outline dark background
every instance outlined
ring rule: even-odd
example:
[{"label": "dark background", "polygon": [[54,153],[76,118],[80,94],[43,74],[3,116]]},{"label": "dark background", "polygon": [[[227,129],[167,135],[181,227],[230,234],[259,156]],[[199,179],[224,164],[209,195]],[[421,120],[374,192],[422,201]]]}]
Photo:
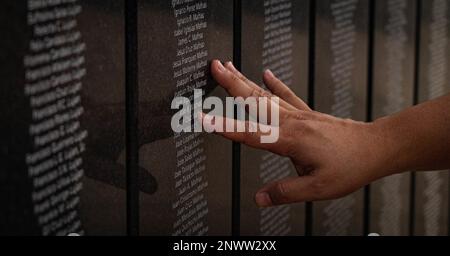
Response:
[{"label": "dark background", "polygon": [[[105,0],[78,0],[75,4],[82,5],[82,11],[77,17],[77,26],[87,47],[84,53],[87,73],[83,80],[81,95],[84,112],[80,120],[83,129],[89,132],[83,157],[83,188],[79,194],[80,202],[77,210],[85,235],[171,235],[174,216],[171,206],[175,196],[172,177],[176,167],[170,119],[173,113],[169,107],[175,91],[172,69],[176,48],[173,31],[176,25],[170,1],[136,0],[121,1]],[[450,92],[450,0],[327,0],[301,1],[285,0],[293,4],[294,20],[294,78],[293,89],[316,110],[330,113],[334,90],[330,68],[333,61],[331,35],[334,24],[330,10],[332,4],[352,1],[356,4],[355,19],[356,43],[352,54],[356,61],[351,82],[353,99],[352,118],[364,121],[370,121],[388,114],[382,110],[393,101],[400,101],[403,108]],[[28,132],[31,116],[29,99],[24,96],[25,70],[23,60],[34,32],[27,24],[27,1],[5,1],[0,7],[0,121],[0,235],[41,235],[42,231],[36,219],[31,198],[32,180],[28,176],[25,154],[34,148]],[[205,177],[210,183],[206,192],[210,211],[207,218],[208,235],[232,235],[244,234],[259,235],[258,222],[260,211],[252,202],[254,193],[259,185],[258,164],[253,159],[259,159],[263,154],[210,135],[205,135],[204,151],[207,156]],[[409,174],[399,190],[404,203],[399,223],[387,223],[387,225],[402,225],[401,233],[387,234],[377,226],[383,204],[379,182],[356,194],[351,226],[344,235],[364,235],[376,231],[384,235],[448,235],[449,227],[449,174],[445,172]],[[216,1],[208,0],[206,39],[209,59],[234,60],[235,65],[259,85],[263,69],[261,61],[264,15],[262,5],[269,0],[242,0]],[[402,97],[390,97],[393,88],[386,88],[388,50],[384,48],[387,38],[387,25],[391,21],[386,12],[389,5],[406,4],[406,37],[403,82],[397,89],[402,91]],[[292,235],[333,235],[332,231],[323,228],[325,219],[323,211],[331,202],[318,203],[292,206],[295,219],[292,223]],[[222,97],[226,96],[208,74],[206,94]],[[67,228],[66,233],[81,232]]]}]

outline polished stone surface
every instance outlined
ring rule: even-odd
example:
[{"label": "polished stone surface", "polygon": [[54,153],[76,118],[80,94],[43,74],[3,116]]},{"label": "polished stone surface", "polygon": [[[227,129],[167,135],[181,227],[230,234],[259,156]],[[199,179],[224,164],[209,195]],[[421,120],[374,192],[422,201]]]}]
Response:
[{"label": "polished stone surface", "polygon": [[209,64],[212,59],[231,60],[233,52],[233,2],[208,0],[190,1],[168,1],[140,0],[138,15],[139,25],[138,29],[139,37],[139,135],[141,175],[151,176],[154,182],[148,189],[143,190],[140,196],[140,232],[145,235],[231,235],[231,155],[232,151],[231,142],[214,135],[193,133],[175,134],[170,127],[172,115],[177,111],[171,109],[171,103],[174,96],[193,97],[193,88],[203,88],[208,96],[224,97],[226,93],[213,82],[209,73]]},{"label": "polished stone surface", "polygon": [[[362,121],[366,120],[367,106],[368,28],[368,14],[369,0],[317,0],[316,5],[317,10],[316,25],[315,78],[314,101],[315,109],[341,118],[350,118]],[[342,199],[324,202],[313,203],[313,235],[361,235],[363,231],[363,192],[359,191]]]},{"label": "polished stone surface", "polygon": [[[416,36],[417,10],[416,1],[410,0],[383,0],[375,2],[375,27],[373,57],[373,82],[372,97],[373,101],[372,112],[373,119],[396,113],[414,104]],[[406,173],[386,178],[371,184],[370,227],[370,232],[386,235],[409,235],[409,219],[411,191],[411,173]]]},{"label": "polished stone surface", "polygon": [[[421,40],[420,59],[419,82],[419,102],[434,99],[450,92],[450,0],[422,0],[421,17]],[[440,171],[442,172],[416,173],[415,214],[414,235],[440,236],[447,236],[449,232],[449,175],[448,171]]]},{"label": "polished stone surface", "polygon": [[2,145],[1,157],[7,167],[0,179],[2,190],[2,208],[0,212],[1,225],[0,234],[66,235],[73,232],[92,235],[125,234],[125,171],[123,154],[125,149],[125,123],[124,44],[123,40],[124,28],[123,5],[119,2],[78,0],[71,3],[41,1],[45,6],[35,6],[20,2],[2,3],[2,10],[9,10],[1,17],[10,19],[8,23],[2,21],[1,32],[10,36],[2,39],[0,44],[2,63],[10,63],[2,66],[3,87],[7,93],[2,94],[2,102],[8,105],[9,112],[1,117],[9,122],[1,128],[7,131],[6,145]]},{"label": "polished stone surface", "polygon": [[[307,101],[308,84],[309,30],[309,1],[297,1],[289,0],[276,3],[255,0],[242,2],[242,71],[249,79],[264,87],[262,79],[263,71],[269,69],[292,89],[298,96]],[[265,184],[291,176],[297,176],[296,171],[290,160],[270,153],[242,146],[241,151],[241,235],[303,235],[305,223],[305,209],[304,204],[277,207],[268,209],[259,209],[254,202],[254,193]]]},{"label": "polished stone surface", "polygon": [[[208,134],[173,134],[170,121],[176,110],[170,109],[174,96],[192,97],[193,88],[203,88],[206,96],[226,97],[226,93],[214,82],[209,72],[211,59],[232,60],[234,29],[242,31],[241,64],[243,73],[263,87],[262,72],[269,68],[306,102],[311,94],[315,110],[343,118],[367,120],[369,0],[316,0],[314,89],[309,84],[309,54],[310,0],[242,1],[242,28],[233,27],[233,1],[195,0],[139,0],[138,18],[139,120],[137,129],[139,146],[139,202],[139,209],[141,235],[230,235],[232,227],[232,144],[223,138]],[[37,235],[65,235],[72,233],[91,235],[126,235],[126,196],[125,137],[126,133],[125,80],[125,18],[124,1],[102,0],[38,1],[6,1],[0,4],[0,33],[4,35],[0,41],[0,169],[0,234]],[[414,103],[414,85],[418,85],[418,102],[423,102],[450,93],[450,0],[420,0],[420,10],[414,0],[374,0],[374,19],[372,113],[374,119],[397,112]],[[398,175],[378,181],[371,186],[369,231],[383,235],[410,235],[410,216],[414,216],[414,235],[449,235],[449,171],[416,173],[414,212],[410,212],[411,174]],[[240,154],[240,211],[240,234],[245,235],[303,235],[305,231],[305,204],[259,209],[254,203],[254,194],[263,184],[297,174],[290,160],[265,152],[242,146]],[[312,235],[363,235],[364,201],[363,190],[341,199],[313,204]],[[418,81],[415,80],[417,12],[421,17]]]}]

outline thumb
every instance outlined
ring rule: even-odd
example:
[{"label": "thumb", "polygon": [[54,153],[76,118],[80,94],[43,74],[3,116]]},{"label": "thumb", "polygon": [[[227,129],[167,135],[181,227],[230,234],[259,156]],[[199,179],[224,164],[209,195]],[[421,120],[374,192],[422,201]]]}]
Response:
[{"label": "thumb", "polygon": [[255,198],[256,204],[260,207],[270,207],[278,205],[289,204],[294,203],[314,201],[318,198],[316,177],[311,176],[303,176],[305,177],[289,178],[275,182],[267,185],[257,192]]}]

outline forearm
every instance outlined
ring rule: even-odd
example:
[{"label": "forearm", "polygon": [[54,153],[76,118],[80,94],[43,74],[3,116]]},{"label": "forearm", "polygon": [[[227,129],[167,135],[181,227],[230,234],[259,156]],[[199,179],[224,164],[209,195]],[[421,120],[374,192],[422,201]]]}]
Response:
[{"label": "forearm", "polygon": [[[270,72],[264,72],[264,82],[273,94],[280,97],[279,114],[280,119],[279,138],[275,143],[267,144],[261,143],[262,132],[231,132],[215,131],[221,136],[248,146],[269,151],[290,158],[299,176],[284,179],[267,184],[259,190],[255,197],[257,204],[262,207],[298,202],[336,199],[345,196],[378,179],[394,174],[408,171],[442,169],[450,168],[450,95],[406,110],[398,114],[368,123],[346,120],[313,111],[284,84]],[[239,72],[229,62],[224,66],[216,59],[212,64],[212,74],[219,84],[232,96],[245,98],[269,94]],[[213,127],[206,120],[211,120],[210,116],[202,121],[205,127]],[[240,122],[247,128],[255,124]],[[219,120],[224,117],[213,117]]]},{"label": "forearm", "polygon": [[382,138],[380,148],[385,151],[385,158],[381,166],[391,174],[399,173],[409,171],[420,171],[446,169],[450,168],[450,94],[438,99],[413,107],[394,115],[376,120],[373,124],[374,129],[381,134]]}]

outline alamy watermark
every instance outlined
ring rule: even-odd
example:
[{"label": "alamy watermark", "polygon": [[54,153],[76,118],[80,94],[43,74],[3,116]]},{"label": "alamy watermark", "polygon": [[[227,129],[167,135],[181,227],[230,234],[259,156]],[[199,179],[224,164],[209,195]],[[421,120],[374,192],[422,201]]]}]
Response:
[{"label": "alamy watermark", "polygon": [[[176,133],[189,133],[193,132],[198,133],[204,132],[211,133],[215,132],[224,133],[258,133],[260,136],[260,142],[265,144],[276,143],[279,138],[279,117],[280,113],[278,97],[250,97],[246,98],[238,97],[226,97],[225,102],[220,98],[216,97],[206,97],[203,101],[203,90],[199,89],[195,89],[192,97],[175,97],[172,102],[171,109],[179,111],[173,115],[171,123],[172,130]],[[202,112],[209,112],[203,118],[200,116]],[[237,115],[235,115],[235,109],[237,109]]]}]

